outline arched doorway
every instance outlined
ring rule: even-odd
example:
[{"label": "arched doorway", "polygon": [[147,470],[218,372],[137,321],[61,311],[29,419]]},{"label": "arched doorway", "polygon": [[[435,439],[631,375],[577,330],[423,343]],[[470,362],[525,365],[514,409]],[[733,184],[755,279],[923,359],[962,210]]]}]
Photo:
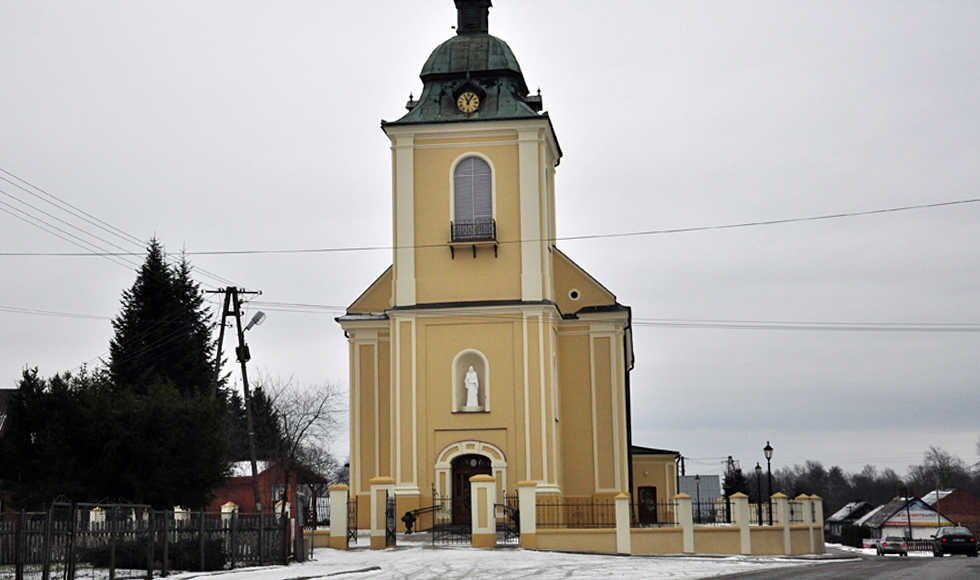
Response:
[{"label": "arched doorway", "polygon": [[482,455],[469,454],[456,457],[452,460],[451,482],[452,510],[452,523],[458,525],[471,525],[471,505],[470,501],[471,495],[470,477],[477,475],[492,475],[490,459]]}]

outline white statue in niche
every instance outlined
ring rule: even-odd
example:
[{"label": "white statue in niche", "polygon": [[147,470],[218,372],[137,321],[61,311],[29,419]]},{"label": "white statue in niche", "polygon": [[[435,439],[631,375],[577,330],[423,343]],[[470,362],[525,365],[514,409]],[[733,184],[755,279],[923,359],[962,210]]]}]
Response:
[{"label": "white statue in niche", "polygon": [[477,411],[482,410],[479,404],[478,396],[479,392],[479,379],[474,367],[470,365],[464,379],[464,385],[467,391],[467,400],[463,411]]}]

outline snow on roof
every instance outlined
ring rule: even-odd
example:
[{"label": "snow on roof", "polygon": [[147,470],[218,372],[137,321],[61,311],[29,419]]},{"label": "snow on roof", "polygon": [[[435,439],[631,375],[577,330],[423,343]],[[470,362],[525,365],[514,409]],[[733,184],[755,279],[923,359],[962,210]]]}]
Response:
[{"label": "snow on roof", "polygon": [[861,501],[857,501],[855,502],[851,502],[847,504],[828,518],[827,519],[828,522],[839,522],[851,518],[854,513],[866,506],[868,506],[867,502]]},{"label": "snow on roof", "polygon": [[[229,469],[230,477],[250,477],[252,474],[250,461],[240,461],[231,463]],[[267,461],[257,461],[257,469],[258,473],[262,473],[269,467],[271,462]]]},{"label": "snow on roof", "polygon": [[873,517],[885,507],[884,505],[877,507],[873,509],[864,516],[855,522],[854,523],[855,526],[860,526],[864,525],[866,521]]},{"label": "snow on roof", "polygon": [[[923,502],[930,506],[935,506],[936,502],[942,500],[955,491],[956,490],[940,490],[938,491],[934,490],[923,496],[921,499]],[[937,492],[939,497],[937,499]]]}]

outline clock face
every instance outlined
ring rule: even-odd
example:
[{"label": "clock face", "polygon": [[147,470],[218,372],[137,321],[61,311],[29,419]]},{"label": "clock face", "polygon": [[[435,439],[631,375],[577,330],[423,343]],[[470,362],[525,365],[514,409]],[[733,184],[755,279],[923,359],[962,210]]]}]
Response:
[{"label": "clock face", "polygon": [[478,95],[468,90],[460,95],[457,101],[457,105],[460,110],[465,113],[473,113],[480,107],[480,100]]}]

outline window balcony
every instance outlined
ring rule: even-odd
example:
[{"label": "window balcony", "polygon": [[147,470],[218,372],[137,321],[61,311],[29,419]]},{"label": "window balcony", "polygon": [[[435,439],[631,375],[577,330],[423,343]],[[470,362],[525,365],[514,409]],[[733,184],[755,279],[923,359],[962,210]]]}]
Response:
[{"label": "window balcony", "polygon": [[482,218],[480,219],[451,222],[451,239],[449,244],[453,259],[455,258],[455,250],[461,246],[472,246],[473,257],[476,258],[476,251],[478,246],[493,246],[495,258],[497,254],[496,227],[495,219],[490,218]]},{"label": "window balcony", "polygon": [[496,227],[495,220],[491,218],[481,218],[481,219],[451,222],[451,242],[456,243],[483,242],[496,240]]}]

